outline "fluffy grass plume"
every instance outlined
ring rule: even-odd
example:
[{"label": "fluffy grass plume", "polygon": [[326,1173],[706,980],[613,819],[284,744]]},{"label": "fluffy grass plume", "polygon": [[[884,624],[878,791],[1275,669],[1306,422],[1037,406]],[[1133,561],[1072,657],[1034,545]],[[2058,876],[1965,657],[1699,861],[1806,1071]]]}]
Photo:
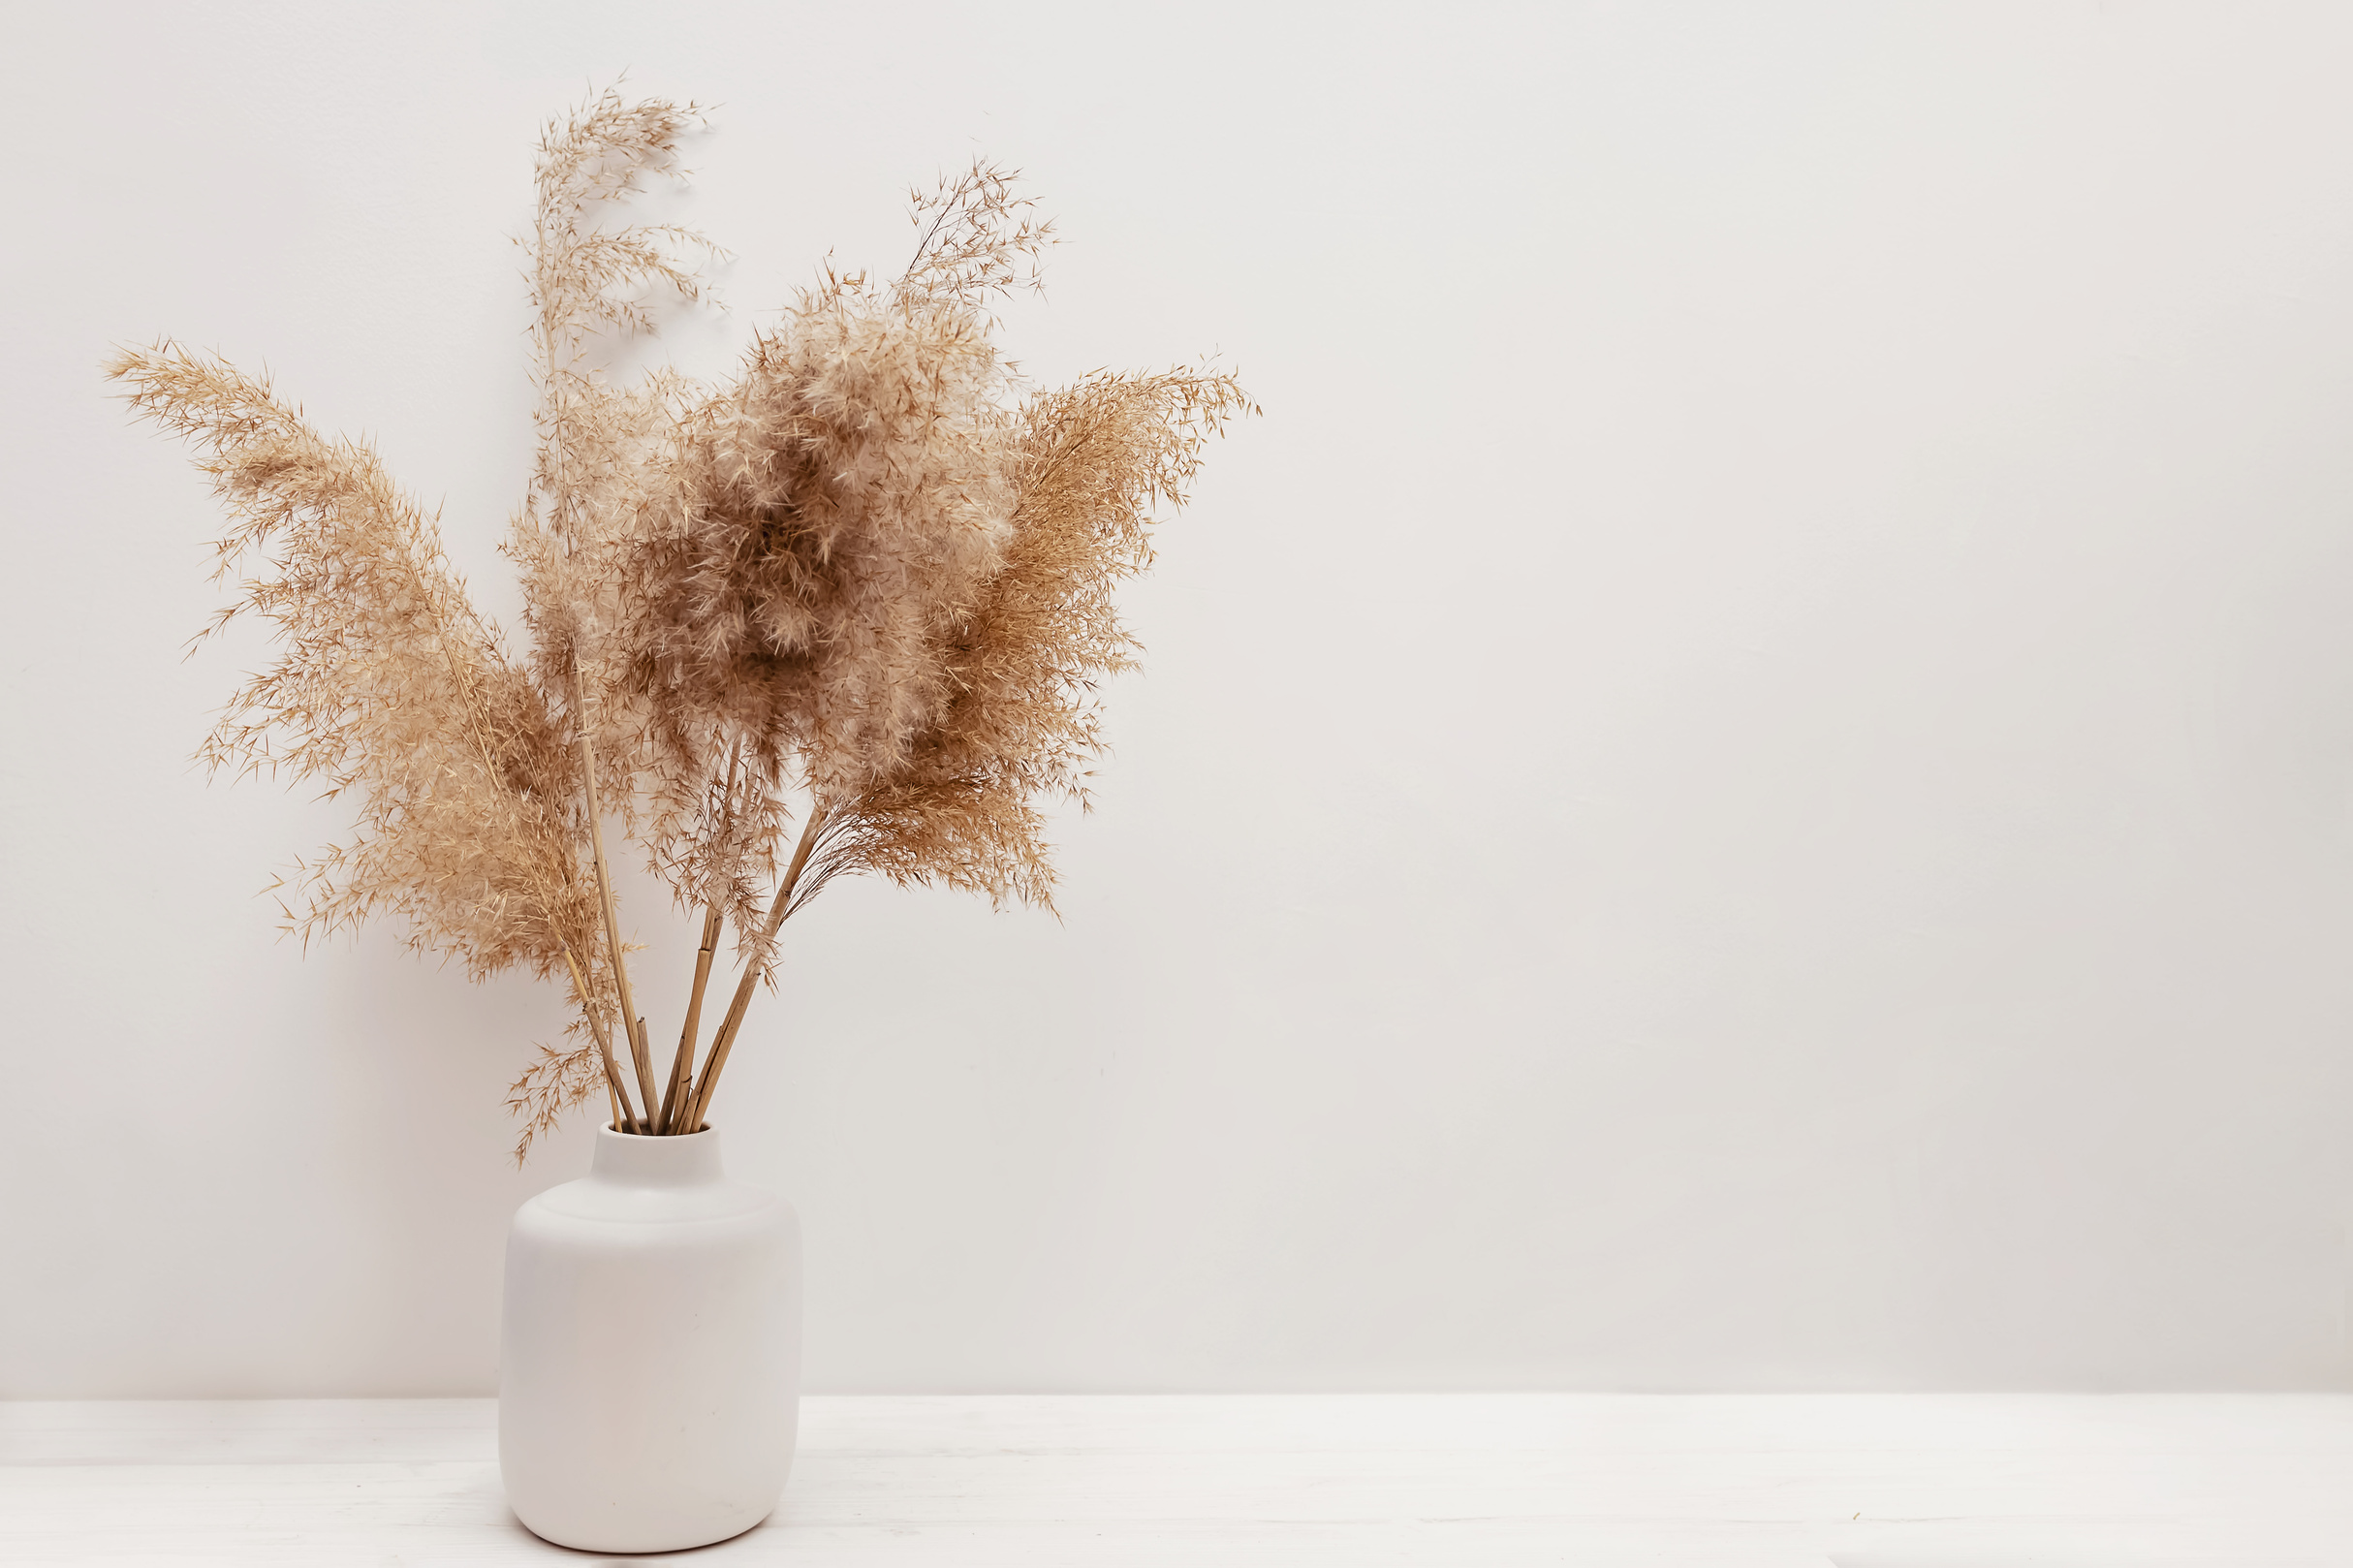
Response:
[{"label": "fluffy grass plume", "polygon": [[[517,965],[565,986],[572,1021],[514,1083],[518,1159],[573,1106],[602,1097],[617,1130],[655,1136],[697,1131],[787,921],[838,875],[867,873],[1051,908],[1054,878],[1040,804],[1085,800],[1086,768],[1100,751],[1099,686],[1138,651],[1115,612],[1116,584],[1148,566],[1154,510],[1183,505],[1207,439],[1252,407],[1233,377],[1211,368],[1091,376],[1058,391],[1028,388],[997,347],[994,300],[1035,283],[1052,234],[1007,172],[983,162],[910,198],[918,241],[905,271],[887,283],[827,269],[754,343],[734,379],[708,388],[661,371],[616,387],[595,362],[612,336],[654,329],[661,300],[703,298],[692,257],[714,249],[692,230],[615,222],[619,204],[649,177],[672,176],[696,108],[606,93],[546,129],[528,253],[538,454],[506,545],[525,595],[520,647],[473,610],[430,517],[396,487],[365,446],[319,435],[263,381],[168,340],[109,361],[133,409],[193,444],[233,523],[218,547],[218,577],[236,590],[204,635],[238,616],[260,616],[277,637],[277,662],[237,690],[199,755],[216,768],[313,781],[357,804],[353,834],[302,863],[286,887],[289,927],[309,937],[390,916],[415,950],[455,956],[477,980]],[[605,839],[615,821],[702,928],[689,1002],[665,1073],[636,1008]],[[731,958],[741,971],[706,1045],[703,1014],[714,972]]]}]

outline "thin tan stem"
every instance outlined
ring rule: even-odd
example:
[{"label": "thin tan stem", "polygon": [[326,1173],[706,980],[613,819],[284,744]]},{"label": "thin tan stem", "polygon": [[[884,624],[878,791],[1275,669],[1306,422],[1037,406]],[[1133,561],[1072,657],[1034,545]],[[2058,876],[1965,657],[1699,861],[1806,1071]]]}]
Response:
[{"label": "thin tan stem", "polygon": [[[754,990],[768,969],[767,961],[748,963],[712,1046],[692,1101],[687,1131],[701,1130],[714,1087],[747,1011]],[[805,866],[827,816],[827,807],[814,806],[765,923],[763,950],[772,957],[774,938],[790,907],[793,891]]]},{"label": "thin tan stem", "polygon": [[693,1061],[698,1048],[700,1016],[723,923],[722,911],[715,903],[706,910],[702,942],[698,951],[692,989],[677,1050],[674,1057],[669,1084],[665,1091],[658,1127],[665,1134],[679,1132],[675,1117],[686,1104]]},{"label": "thin tan stem", "polygon": [[612,889],[603,840],[594,759],[586,714],[580,703],[579,666],[575,665],[576,710],[587,813],[592,841],[594,862],[614,980],[641,1097],[640,1103],[650,1110],[658,1103],[643,1024],[635,1008],[617,921],[616,903]]},{"label": "thin tan stem", "polygon": [[[658,1129],[668,1135],[678,1131],[677,1118],[688,1106],[695,1053],[698,1048],[700,1016],[723,923],[722,908],[715,901],[706,910],[703,938],[699,948],[690,999],[660,1113]],[[729,769],[721,795],[723,827],[733,822],[741,755],[740,740],[731,747]]]},{"label": "thin tan stem", "polygon": [[619,1073],[612,1051],[609,1033],[569,943],[564,948],[565,959],[599,1051],[609,1092],[613,1099],[616,1117],[615,1131],[626,1131],[635,1119],[624,1082]]},{"label": "thin tan stem", "polygon": [[[617,927],[617,914],[605,854],[593,751],[587,721],[586,695],[576,648],[570,663],[586,809],[603,917],[621,1010],[621,1019],[647,1115],[639,1116],[617,1067],[598,998],[593,998],[567,941],[566,958],[597,1043],[615,1112],[615,1131],[651,1133],[654,1097],[642,1019],[638,1022]],[[548,440],[552,475],[549,498],[554,511],[554,523],[569,551],[572,547],[564,471],[568,430],[568,401],[563,384],[569,365],[557,366],[560,312],[548,286],[549,274],[547,211],[543,195],[533,251],[542,308],[539,326],[545,376],[540,389],[552,416]]]}]

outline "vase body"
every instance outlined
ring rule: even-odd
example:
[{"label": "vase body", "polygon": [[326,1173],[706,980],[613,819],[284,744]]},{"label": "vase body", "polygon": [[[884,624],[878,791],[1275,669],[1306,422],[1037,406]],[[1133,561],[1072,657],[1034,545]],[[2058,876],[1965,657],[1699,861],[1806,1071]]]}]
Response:
[{"label": "vase body", "polygon": [[782,1199],[725,1177],[715,1130],[680,1137],[643,1137],[600,1130],[589,1176],[532,1197],[516,1212],[507,1244],[501,1339],[499,1434],[501,1471],[511,1508],[533,1533],[564,1547],[610,1552],[658,1552],[702,1546],[750,1529],[777,1506],[797,1439],[800,1301],[799,1220]]}]

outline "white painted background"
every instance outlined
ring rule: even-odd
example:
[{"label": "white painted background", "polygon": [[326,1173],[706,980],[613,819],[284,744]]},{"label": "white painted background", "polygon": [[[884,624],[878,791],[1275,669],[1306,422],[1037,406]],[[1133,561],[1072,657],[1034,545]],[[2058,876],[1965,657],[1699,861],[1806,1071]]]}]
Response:
[{"label": "white painted background", "polygon": [[[811,1384],[820,1391],[1384,1388],[2349,1388],[2353,925],[2353,16],[2337,7],[2008,6],[1031,7],[529,5],[11,7],[0,490],[6,509],[0,796],[0,1396],[456,1394],[489,1391],[501,1228],[518,1199],[581,1168],[577,1133],[517,1176],[498,1101],[554,999],[418,965],[385,934],[302,956],[255,890],[340,819],[267,786],[208,785],[183,761],[257,643],[177,657],[215,599],[201,571],[217,514],[180,453],[108,403],[94,366],[109,343],[171,332],[257,367],[445,509],[452,549],[509,612],[496,546],[528,452],[518,254],[536,123],[627,66],[638,88],[718,101],[692,192],[660,204],[730,244],[729,315],[682,321],[670,351],[714,372],[824,254],[891,268],[908,245],[898,192],[977,151],[1021,165],[1065,228],[1048,304],[1013,313],[1014,351],[1044,379],[1225,350],[1269,412],[1222,445],[1132,610],[1151,666],[1117,687],[1098,813],[1059,825],[1066,920],[844,884],[795,925],[786,998],[762,1002],[719,1106],[736,1168],[795,1197],[808,1227]],[[639,890],[628,904],[661,1019],[682,991],[688,924]]]}]

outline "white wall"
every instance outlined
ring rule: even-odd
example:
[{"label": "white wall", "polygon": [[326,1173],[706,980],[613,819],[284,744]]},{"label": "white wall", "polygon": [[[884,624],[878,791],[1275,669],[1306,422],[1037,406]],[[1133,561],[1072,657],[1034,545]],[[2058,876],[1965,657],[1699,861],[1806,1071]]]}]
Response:
[{"label": "white wall", "polygon": [[[818,1389],[2353,1387],[2347,1333],[2353,894],[2353,18],[2341,7],[1970,4],[1457,8],[277,5],[18,8],[12,20],[0,483],[7,506],[0,900],[0,1396],[460,1394],[489,1389],[501,1227],[518,1200],[581,1168],[578,1131],[517,1176],[498,1100],[555,999],[405,960],[389,933],[302,956],[254,890],[341,819],[266,785],[207,785],[184,760],[258,643],[177,657],[215,599],[201,570],[216,514],[181,454],[104,399],[105,346],[169,332],[270,370],[325,427],[372,435],[497,607],[513,608],[494,549],[528,451],[518,257],[536,123],[608,78],[720,103],[679,212],[734,247],[729,315],[683,323],[671,349],[714,371],[824,253],[890,267],[908,246],[897,192],[978,151],[1022,166],[1065,227],[1049,303],[1012,317],[1015,350],[1041,378],[1226,350],[1269,412],[1224,444],[1132,609],[1151,668],[1117,687],[1099,812],[1060,825],[1066,921],[845,885],[798,923],[785,1000],[764,1002],[720,1106],[734,1165],[798,1200],[810,1239],[810,1371]],[[672,1009],[692,938],[641,888],[629,906]]]}]

